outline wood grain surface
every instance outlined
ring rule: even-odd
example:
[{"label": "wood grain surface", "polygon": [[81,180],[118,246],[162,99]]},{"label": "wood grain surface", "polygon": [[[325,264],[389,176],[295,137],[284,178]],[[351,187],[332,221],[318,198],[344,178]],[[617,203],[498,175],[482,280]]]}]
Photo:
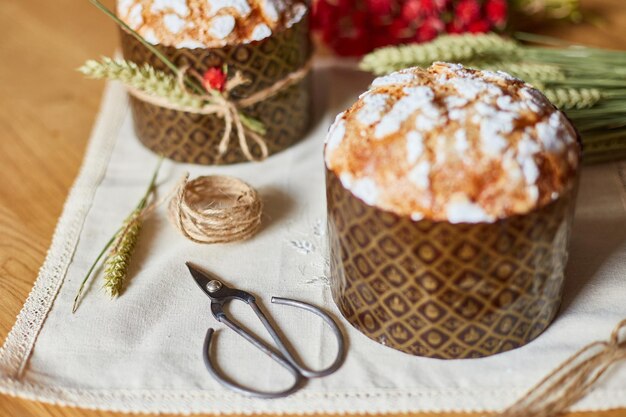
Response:
[{"label": "wood grain surface", "polygon": [[[64,202],[80,166],[88,137],[98,109],[103,83],[84,79],[74,70],[87,59],[112,54],[118,41],[116,27],[85,0],[0,0],[0,340],[4,340],[32,286],[43,261]],[[593,22],[578,25],[558,24],[534,28],[539,32],[586,44],[626,50],[626,0],[590,0],[583,3],[586,10],[594,16]],[[24,417],[33,416],[118,416],[123,414],[101,412],[59,407],[0,395],[0,416]],[[626,416],[626,409],[594,413],[576,413],[570,415],[611,417]],[[419,416],[449,417],[469,414],[419,414]]]}]

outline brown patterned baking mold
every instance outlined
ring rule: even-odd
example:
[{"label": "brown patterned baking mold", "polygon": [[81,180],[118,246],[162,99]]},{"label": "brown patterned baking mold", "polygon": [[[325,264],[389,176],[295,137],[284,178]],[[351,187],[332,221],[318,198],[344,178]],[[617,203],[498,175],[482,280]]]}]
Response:
[{"label": "brown patterned baking mold", "polygon": [[[236,99],[246,97],[271,85],[304,66],[311,57],[312,49],[309,33],[308,16],[304,16],[301,21],[260,41],[218,48],[200,48],[194,49],[157,46],[177,67],[188,65],[201,72],[210,67],[226,64],[232,72],[239,70],[246,77],[250,79],[251,83],[234,88],[231,96]],[[150,104],[130,95],[130,101],[136,134],[141,142],[149,149],[176,161],[200,164],[229,164],[248,161],[239,147],[234,128],[226,153],[219,158],[217,149],[224,130],[224,121],[215,115],[204,115],[178,111]],[[246,114],[263,122],[268,132],[264,137],[270,155],[285,149],[294,144],[304,136],[309,126],[311,110],[310,75],[266,100],[245,109]],[[148,63],[156,68],[168,71],[163,63],[127,32],[121,30],[121,41],[124,58],[139,64]],[[255,158],[261,157],[261,149],[251,141],[249,145]]]},{"label": "brown patterned baking mold", "polygon": [[441,359],[478,358],[510,350],[530,342],[546,329],[557,314],[561,300],[577,180],[569,191],[553,202],[528,214],[510,217],[493,223],[457,224],[424,220],[416,221],[367,205],[344,188],[335,173],[326,170],[327,189],[328,231],[330,248],[331,284],[333,298],[344,317],[363,334],[382,344],[410,354]]}]

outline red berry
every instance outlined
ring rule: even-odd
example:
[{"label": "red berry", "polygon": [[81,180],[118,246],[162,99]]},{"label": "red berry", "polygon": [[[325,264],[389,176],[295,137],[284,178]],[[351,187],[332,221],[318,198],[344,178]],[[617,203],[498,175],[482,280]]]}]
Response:
[{"label": "red berry", "polygon": [[333,9],[325,0],[319,0],[314,2],[312,8],[312,22],[311,24],[313,28],[318,28],[323,29],[327,27],[332,24],[333,18]]},{"label": "red berry", "polygon": [[337,29],[333,38],[328,41],[330,45],[339,55],[355,56],[362,55],[368,52],[372,49],[369,37],[367,14],[359,11],[355,11],[349,15],[341,17],[337,22]]},{"label": "red berry", "polygon": [[464,32],[465,28],[462,22],[461,22],[457,19],[455,19],[447,24],[446,27],[446,32],[452,34],[459,34]]},{"label": "red berry", "polygon": [[392,9],[392,0],[367,0],[366,2],[368,11],[374,16],[372,17],[377,17],[386,16],[390,14]]},{"label": "red berry", "polygon": [[408,21],[412,21],[417,19],[423,15],[423,11],[422,6],[420,0],[409,0],[402,3],[401,14],[402,18]]},{"label": "red berry", "polygon": [[369,42],[363,42],[358,39],[354,38],[341,38],[336,40],[331,45],[337,54],[343,56],[360,56],[365,54],[373,49],[369,46]]},{"label": "red berry", "polygon": [[386,28],[381,29],[383,30],[377,30],[371,34],[370,39],[372,49],[383,47],[385,46],[398,44],[400,42],[396,38],[392,36]]},{"label": "red berry", "polygon": [[319,33],[322,40],[340,55],[360,55],[368,52],[377,47],[408,42],[423,42],[431,40],[442,33],[485,32],[506,22],[508,0],[313,0],[312,10],[313,28]]},{"label": "red berry", "polygon": [[441,10],[445,4],[444,2],[435,0],[421,0],[420,3],[420,7],[423,11],[423,14],[433,15]]},{"label": "red berry", "polygon": [[487,17],[490,21],[498,25],[502,25],[506,22],[508,6],[506,0],[488,0],[485,5],[485,9]]},{"label": "red berry", "polygon": [[415,38],[419,42],[426,42],[431,40],[438,36],[444,29],[445,27],[444,23],[437,17],[429,17],[423,21],[421,25],[418,27]]},{"label": "red berry", "polygon": [[396,40],[395,44],[396,43],[401,43],[406,40],[412,36],[414,32],[411,28],[409,22],[401,18],[395,18],[389,26],[387,30],[389,34],[392,38]]},{"label": "red berry", "polygon": [[462,0],[458,2],[455,8],[454,14],[456,19],[460,20],[461,22],[468,23],[473,21],[479,18],[481,9],[479,4],[477,0]]},{"label": "red berry", "polygon": [[491,27],[490,23],[486,20],[478,20],[468,24],[467,29],[468,32],[475,33],[481,33],[488,32],[491,28]]},{"label": "red berry", "polygon": [[217,90],[221,92],[225,89],[226,81],[227,77],[224,71],[219,67],[211,67],[204,72],[203,77],[203,84],[206,90]]}]

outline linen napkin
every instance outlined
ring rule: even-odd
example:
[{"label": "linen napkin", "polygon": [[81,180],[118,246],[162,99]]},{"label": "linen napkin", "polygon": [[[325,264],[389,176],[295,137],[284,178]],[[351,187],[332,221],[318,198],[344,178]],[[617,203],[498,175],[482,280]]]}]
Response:
[{"label": "linen napkin", "polygon": [[[82,168],[67,201],[46,260],[20,315],[0,352],[0,392],[46,402],[97,409],[134,412],[295,413],[355,413],[496,410],[509,405],[558,364],[588,342],[607,339],[611,330],[626,314],[626,164],[615,162],[583,169],[562,308],[556,320],[536,341],[515,350],[482,359],[445,361],[411,356],[377,344],[352,328],[340,315],[329,295],[325,237],[325,191],[322,152],[324,135],[335,114],[345,109],[372,80],[367,75],[348,69],[317,68],[314,72],[316,120],[307,137],[293,147],[262,162],[220,167],[207,167],[165,162],[158,183],[160,198],[168,194],[186,170],[192,176],[222,174],[237,176],[258,189],[265,204],[262,230],[249,241],[201,246],[184,239],[168,222],[164,204],[146,222],[131,263],[128,286],[121,297],[110,301],[101,288],[101,275],[96,275],[76,314],[71,313],[72,302],[82,278],[100,249],[136,204],[147,184],[158,157],[141,146],[134,134],[124,88],[116,83],[109,84]],[[260,389],[277,389],[289,383],[289,374],[211,317],[208,298],[197,288],[185,265],[187,260],[220,276],[227,284],[253,293],[309,366],[321,368],[333,360],[336,348],[333,335],[317,317],[289,307],[269,304],[270,296],[290,297],[318,305],[335,316],[346,332],[348,351],[344,365],[334,375],[309,381],[301,391],[279,400],[249,399],[223,389],[205,370],[201,355],[204,335],[208,327],[216,328],[216,359],[222,371],[235,380]],[[626,366],[622,364],[603,378],[594,391],[575,406],[578,410],[592,410],[626,406]],[[238,302],[230,312],[263,337],[264,332],[250,310]]]}]

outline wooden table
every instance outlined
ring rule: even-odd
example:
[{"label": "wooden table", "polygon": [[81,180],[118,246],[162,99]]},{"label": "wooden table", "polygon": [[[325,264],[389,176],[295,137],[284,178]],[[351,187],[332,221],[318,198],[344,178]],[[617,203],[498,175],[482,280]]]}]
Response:
[{"label": "wooden table", "polygon": [[[98,109],[103,83],[83,79],[75,70],[87,59],[111,54],[118,40],[115,26],[85,0],[1,0],[0,6],[0,192],[0,340],[4,339],[30,290],[43,261],[66,196],[79,168],[91,127]],[[626,49],[626,2],[622,0],[589,0],[583,4],[602,20],[600,24],[560,25],[537,28],[540,32],[591,45],[622,49]],[[0,396],[0,416],[117,416],[122,414],[77,410]],[[577,413],[607,417],[626,416],[626,409],[600,413]],[[452,414],[436,414],[443,417]]]}]

